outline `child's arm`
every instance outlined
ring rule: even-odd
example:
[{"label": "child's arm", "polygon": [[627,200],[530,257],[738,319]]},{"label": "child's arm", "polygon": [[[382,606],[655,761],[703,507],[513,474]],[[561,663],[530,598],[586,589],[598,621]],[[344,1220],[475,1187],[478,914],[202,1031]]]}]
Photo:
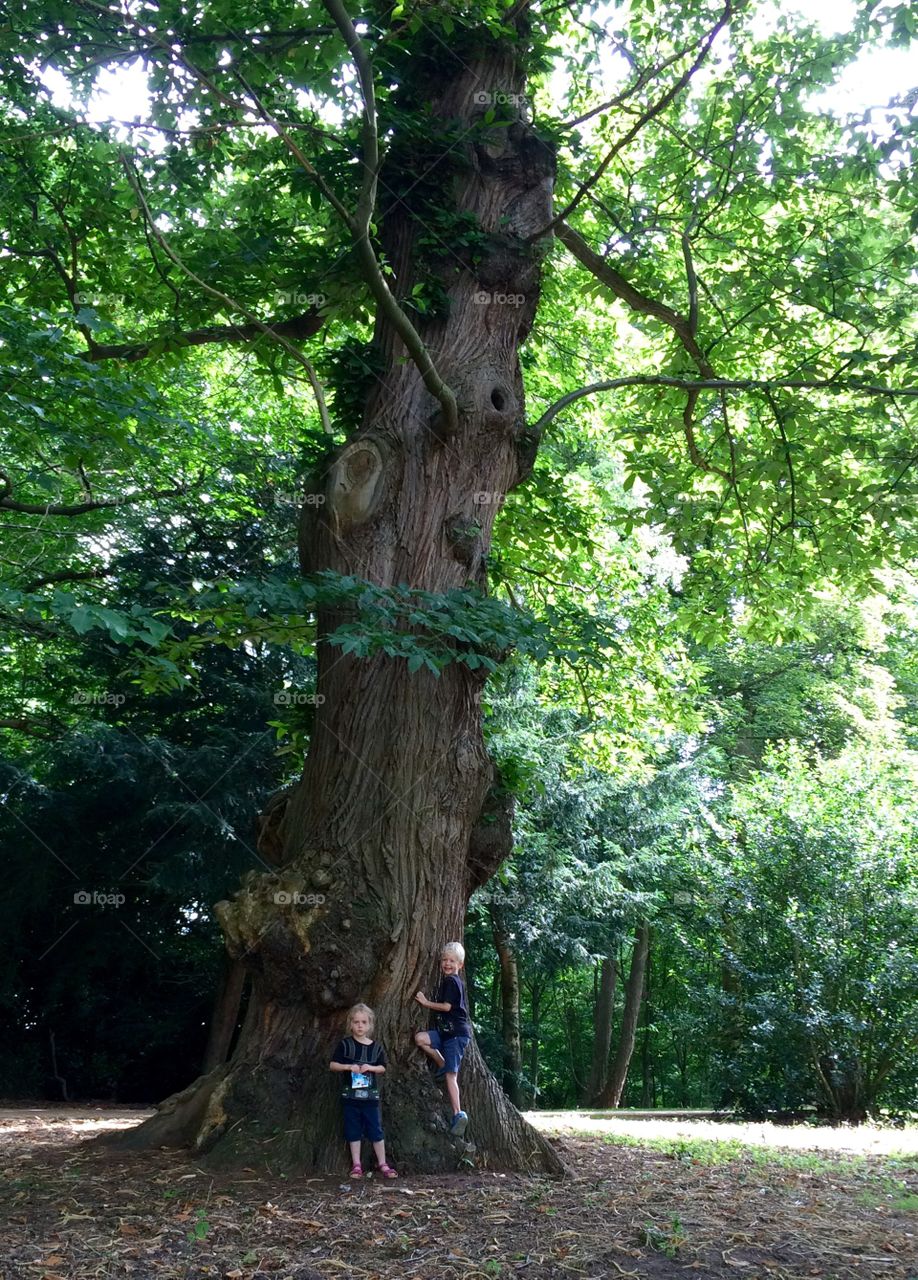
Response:
[{"label": "child's arm", "polygon": [[426,1008],[439,1012],[451,1012],[453,1005],[443,1002],[440,1003],[429,1000],[424,993],[419,991],[415,997],[416,1001]]},{"label": "child's arm", "polygon": [[337,1072],[350,1072],[355,1073],[365,1069],[354,1063],[344,1063],[335,1061],[331,1061],[329,1065],[331,1070]]}]

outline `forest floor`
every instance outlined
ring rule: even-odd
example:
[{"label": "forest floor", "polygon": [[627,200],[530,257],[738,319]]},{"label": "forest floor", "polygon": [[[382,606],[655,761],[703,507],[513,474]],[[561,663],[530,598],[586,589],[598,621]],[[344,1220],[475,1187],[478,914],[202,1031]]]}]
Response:
[{"label": "forest floor", "polygon": [[[1,1168],[0,1277],[4,1280],[506,1280],[601,1280],[622,1275],[641,1280],[742,1277],[746,1280],[852,1280],[856,1277],[918,1280],[918,1135],[913,1131],[795,1129],[786,1147],[763,1146],[766,1126],[723,1126],[702,1122],[608,1120],[598,1132],[585,1112],[538,1116],[568,1165],[568,1176],[559,1180],[482,1172],[446,1176],[407,1175],[394,1182],[257,1175],[251,1171],[214,1176],[180,1153],[123,1154],[85,1141],[105,1130],[135,1124],[145,1112],[109,1108],[0,1109]],[[847,1143],[859,1140],[858,1152],[821,1146],[830,1134]],[[805,1132],[809,1149],[787,1149]]]}]

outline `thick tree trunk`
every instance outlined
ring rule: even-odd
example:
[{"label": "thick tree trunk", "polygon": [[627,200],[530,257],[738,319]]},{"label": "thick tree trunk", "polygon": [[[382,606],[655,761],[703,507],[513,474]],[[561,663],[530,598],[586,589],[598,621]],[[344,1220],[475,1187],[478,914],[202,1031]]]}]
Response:
[{"label": "thick tree trunk", "polygon": [[625,996],[622,1021],[616,1055],[600,1098],[600,1105],[604,1108],[618,1107],[624,1089],[633,1052],[644,987],[650,937],[649,922],[643,921],[636,933],[629,974],[625,989]]},{"label": "thick tree trunk", "polygon": [[[461,937],[468,898],[509,852],[509,811],[499,795],[481,731],[482,674],[454,661],[436,678],[425,669],[410,674],[403,658],[352,656],[324,640],[347,617],[324,610],[319,615],[317,714],[304,771],[276,828],[283,865],[273,873],[251,874],[234,900],[217,906],[230,953],[246,958],[253,989],[234,1057],[148,1127],[156,1140],[188,1142],[215,1165],[258,1163],[337,1173],[345,1167],[345,1147],[329,1057],[353,1002],[371,1004],[391,1060],[384,1082],[383,1118],[388,1151],[407,1171],[452,1168],[470,1154],[490,1168],[559,1170],[557,1155],[511,1106],[472,1045],[459,1077],[463,1103],[471,1118],[467,1142],[449,1138],[447,1101],[412,1038],[429,1020],[412,998],[418,989],[433,991],[442,944]],[[449,302],[436,317],[414,320],[438,369],[458,397],[459,428],[447,434],[439,408],[385,317],[378,318],[376,345],[384,373],[369,394],[362,423],[322,470],[302,514],[300,545],[304,573],[331,570],[389,587],[400,584],[437,593],[476,584],[483,588],[492,524],[503,496],[530,472],[537,443],[526,431],[518,350],[530,329],[538,299],[539,255],[526,239],[550,221],[553,153],[515,109],[500,108],[505,123],[484,124],[489,101],[523,103],[522,44],[484,34],[450,60],[412,58],[401,91],[403,108],[424,119],[424,133],[437,144],[436,193],[449,212],[480,228],[482,238],[473,262],[429,231],[431,185],[407,167],[421,136],[393,137],[383,178],[382,242],[393,287],[408,298],[420,274],[437,274]]]},{"label": "thick tree trunk", "polygon": [[520,990],[517,958],[510,938],[498,909],[492,905],[490,912],[493,937],[499,963],[501,999],[502,1055],[502,1084],[505,1092],[515,1107],[522,1106],[522,1055],[520,1031]]},{"label": "thick tree trunk", "polygon": [[616,956],[610,955],[602,958],[594,1014],[594,1035],[591,1068],[583,1099],[584,1106],[599,1106],[606,1079],[610,1055],[617,972]]},{"label": "thick tree trunk", "polygon": [[203,1075],[226,1062],[238,1022],[247,973],[242,958],[234,958],[224,951],[205,1052],[201,1069]]}]

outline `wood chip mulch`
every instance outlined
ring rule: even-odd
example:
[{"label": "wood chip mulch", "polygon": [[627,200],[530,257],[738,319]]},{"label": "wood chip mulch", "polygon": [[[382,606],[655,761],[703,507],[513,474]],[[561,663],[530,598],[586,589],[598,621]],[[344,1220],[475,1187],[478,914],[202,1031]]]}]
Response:
[{"label": "wood chip mulch", "polygon": [[505,1280],[605,1280],[622,1276],[643,1280],[701,1277],[789,1280],[918,1279],[918,1167],[877,1157],[823,1161],[818,1168],[742,1158],[711,1165],[646,1149],[569,1136],[556,1141],[570,1172],[562,1181],[482,1172],[449,1176],[406,1175],[393,1182],[267,1176],[248,1171],[216,1176],[173,1151],[128,1156],[88,1144],[71,1125],[38,1119],[4,1134],[0,1172],[0,1277],[4,1280]]}]

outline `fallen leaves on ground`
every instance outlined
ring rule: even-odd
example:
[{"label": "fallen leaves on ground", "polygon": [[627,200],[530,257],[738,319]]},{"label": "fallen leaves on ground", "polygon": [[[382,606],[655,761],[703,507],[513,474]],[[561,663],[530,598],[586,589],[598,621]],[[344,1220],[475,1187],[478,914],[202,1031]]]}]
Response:
[{"label": "fallen leaves on ground", "polygon": [[570,1136],[557,1141],[570,1173],[561,1181],[481,1171],[450,1176],[403,1176],[396,1186],[371,1177],[355,1184],[332,1178],[209,1173],[180,1153],[163,1151],[127,1155],[84,1142],[92,1126],[51,1126],[37,1117],[35,1125],[19,1124],[6,1138],[0,1197],[8,1211],[0,1231],[1,1280],[375,1280],[600,1280],[621,1276],[647,1280],[692,1276],[757,1280],[874,1280],[918,1280],[918,1214],[908,1206],[918,1186],[918,1170],[877,1157],[831,1162],[816,1170],[741,1158],[709,1166],[663,1153]]}]

